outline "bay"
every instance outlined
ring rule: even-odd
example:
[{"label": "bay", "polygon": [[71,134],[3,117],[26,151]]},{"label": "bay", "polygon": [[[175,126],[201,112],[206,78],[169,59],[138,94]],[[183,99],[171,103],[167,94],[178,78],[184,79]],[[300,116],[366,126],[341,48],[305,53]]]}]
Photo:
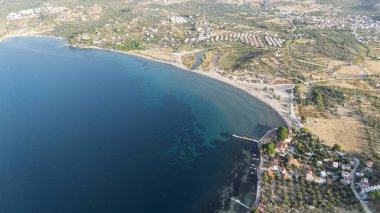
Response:
[{"label": "bay", "polygon": [[244,208],[231,203],[228,197],[233,196],[250,206],[254,202],[256,191],[256,176],[250,174],[251,153],[258,153],[257,145],[232,139],[229,135],[236,134],[259,138],[268,130],[281,124],[281,120],[272,109],[238,89],[212,79],[183,70],[167,64],[147,60],[138,57],[91,49],[77,49],[66,47],[63,40],[33,37],[16,37],[1,41],[0,47],[0,212],[128,212],[132,213],[159,212],[245,212]]}]

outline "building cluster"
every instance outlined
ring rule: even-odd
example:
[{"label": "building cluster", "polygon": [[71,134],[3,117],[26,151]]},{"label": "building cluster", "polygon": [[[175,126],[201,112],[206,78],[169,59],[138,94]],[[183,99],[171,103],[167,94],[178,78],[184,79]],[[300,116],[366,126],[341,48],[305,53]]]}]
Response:
[{"label": "building cluster", "polygon": [[[321,170],[317,172],[307,166],[304,166],[305,170],[304,173],[306,181],[313,182],[320,184],[330,184],[330,185],[341,177],[342,183],[346,185],[350,184],[353,177],[352,178],[351,168],[356,164],[353,160],[348,163],[336,162],[330,162],[329,159],[325,159],[317,162],[318,167],[324,169],[318,169]],[[292,179],[292,173],[298,176],[298,173],[292,171],[288,173],[285,167],[280,167],[281,176],[285,179]],[[294,165],[297,169],[301,169],[301,165],[296,158],[289,157],[287,161],[288,165],[290,166]],[[273,175],[273,171],[278,167],[274,166],[268,173],[269,176]],[[274,165],[280,163],[280,159],[274,159],[273,162]],[[341,169],[341,175],[339,176],[336,171]]]},{"label": "building cluster", "polygon": [[29,9],[21,10],[17,12],[13,12],[9,13],[6,17],[6,19],[10,21],[13,20],[18,20],[26,18],[34,18],[40,16],[40,15],[53,14],[61,13],[67,9],[66,7],[57,7],[49,6],[45,6],[43,7],[33,8]]},{"label": "building cluster", "polygon": [[368,159],[365,164],[366,166],[361,172],[357,172],[356,175],[357,177],[361,177],[361,179],[359,183],[357,183],[358,188],[359,187],[362,198],[366,199],[369,192],[376,191],[380,190],[380,185],[371,185],[368,178],[366,176],[365,178],[365,173],[371,173],[374,162],[370,159]]},{"label": "building cluster", "polygon": [[240,42],[249,46],[260,48],[264,48],[267,46],[265,45],[281,48],[283,43],[285,42],[285,40],[278,37],[279,36],[275,34],[273,35],[269,35],[261,37],[259,35],[255,35],[251,33],[238,33],[234,32],[234,33],[225,34],[212,36],[213,37],[204,37],[203,39],[207,42],[215,43],[230,42]]},{"label": "building cluster", "polygon": [[[342,153],[337,152],[333,155],[334,157],[316,161],[316,165],[313,167],[307,164],[301,164],[294,156],[294,144],[291,145],[292,139],[292,132],[289,130],[287,139],[279,141],[275,146],[275,152],[278,157],[274,157],[269,166],[266,170],[269,177],[280,176],[284,179],[289,179],[298,178],[302,175],[298,172],[302,171],[306,181],[313,182],[320,184],[328,184],[330,185],[339,180],[345,185],[349,185],[354,178],[352,170],[356,163],[353,158]],[[306,161],[312,162],[311,160],[315,154],[313,152],[305,153]]]},{"label": "building cluster", "polygon": [[175,24],[179,24],[194,23],[194,21],[193,17],[190,16],[189,18],[181,16],[171,16],[170,19],[171,22]]},{"label": "building cluster", "polygon": [[304,15],[301,19],[309,24],[308,25],[307,28],[310,29],[327,30],[325,29],[351,30],[356,39],[361,42],[365,42],[367,40],[377,40],[380,32],[380,21],[375,20],[369,16],[361,16],[355,15],[349,16],[345,16],[329,15],[327,19],[326,16],[318,16]]}]

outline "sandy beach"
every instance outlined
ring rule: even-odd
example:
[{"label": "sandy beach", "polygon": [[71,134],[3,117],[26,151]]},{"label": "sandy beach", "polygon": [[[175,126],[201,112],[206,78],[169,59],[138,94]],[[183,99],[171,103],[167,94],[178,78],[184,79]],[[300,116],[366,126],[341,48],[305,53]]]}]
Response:
[{"label": "sandy beach", "polygon": [[[254,98],[264,103],[274,110],[282,119],[288,126],[292,126],[292,122],[290,118],[290,95],[282,90],[290,87],[292,85],[279,85],[257,84],[240,81],[239,80],[235,81],[223,76],[216,72],[212,71],[207,72],[202,70],[191,70],[181,63],[181,56],[177,54],[176,56],[173,53],[173,57],[178,57],[177,60],[169,61],[156,58],[146,54],[141,54],[136,51],[125,52],[127,51],[121,51],[93,46],[71,46],[72,48],[93,49],[107,51],[144,58],[145,59],[168,64],[179,68],[185,71],[191,72],[197,74],[217,80],[235,87],[239,89],[248,94]],[[66,40],[65,38],[50,36],[29,34],[25,34],[19,35],[14,34],[10,35],[7,35],[2,38],[0,38],[0,42],[8,38],[17,37],[42,37]],[[273,88],[275,92],[274,93],[281,96],[280,101],[273,97],[274,94],[264,90],[265,86],[268,89]]]},{"label": "sandy beach", "polygon": [[[153,57],[146,54],[140,54],[139,52],[133,51],[128,52],[109,49],[92,46],[78,46],[77,48],[91,49],[95,49],[107,51],[139,57],[149,60],[172,65],[186,71],[201,75],[217,80],[235,87],[239,89],[248,94],[254,98],[264,103],[274,110],[282,119],[288,126],[292,126],[292,122],[290,118],[290,107],[283,107],[290,104],[290,95],[285,92],[279,90],[284,90],[284,88],[289,88],[293,85],[279,85],[259,84],[244,82],[239,80],[235,81],[229,78],[223,76],[216,72],[212,71],[195,70],[191,70],[181,63],[181,56],[177,54],[176,56],[177,58],[176,62],[159,59]],[[281,101],[271,97],[271,93],[264,91],[265,86],[268,89],[273,88],[277,95],[281,95]]]}]

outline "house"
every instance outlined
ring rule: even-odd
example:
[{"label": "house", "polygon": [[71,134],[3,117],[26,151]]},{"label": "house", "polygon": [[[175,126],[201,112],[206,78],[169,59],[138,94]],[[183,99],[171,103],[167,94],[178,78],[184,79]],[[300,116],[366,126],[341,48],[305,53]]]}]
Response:
[{"label": "house", "polygon": [[280,171],[282,174],[286,174],[287,172],[286,168],[282,166],[280,167]]},{"label": "house", "polygon": [[339,167],[339,163],[337,162],[333,162],[333,166],[334,168],[338,168]]},{"label": "house", "polygon": [[349,172],[343,171],[342,170],[343,183],[347,185],[351,183],[351,174]]},{"label": "house", "polygon": [[345,170],[351,170],[351,165],[348,163],[344,164],[342,164],[342,169]]},{"label": "house", "polygon": [[317,161],[317,165],[323,165],[323,162],[321,161]]},{"label": "house", "polygon": [[346,171],[342,171],[342,177],[349,177],[350,179],[351,175],[350,173]]},{"label": "house", "polygon": [[265,212],[265,205],[264,204],[260,202],[257,208],[259,212]]},{"label": "house", "polygon": [[273,165],[272,170],[274,171],[278,171],[278,166],[277,165]]},{"label": "house", "polygon": [[273,159],[273,164],[277,164],[276,165],[280,163],[280,160],[276,158]]},{"label": "house", "polygon": [[285,140],[285,143],[290,143],[292,139],[292,131],[290,128],[288,131],[288,136]]},{"label": "house", "polygon": [[288,179],[292,179],[292,176],[287,173],[283,175],[283,179],[287,180]]},{"label": "house", "polygon": [[280,169],[280,171],[282,174],[283,179],[292,179],[290,175],[288,173],[286,169],[286,168],[281,166]]},{"label": "house", "polygon": [[295,165],[298,169],[300,166],[300,164],[297,159],[290,157],[292,158],[288,158],[288,161],[289,165]]},{"label": "house", "polygon": [[351,178],[345,177],[344,176],[343,183],[347,185],[351,183]]},{"label": "house", "polygon": [[363,177],[364,175],[364,173],[362,172],[356,172],[356,176]]},{"label": "house", "polygon": [[275,176],[272,170],[270,170],[267,172],[269,177],[274,177]]},{"label": "house", "polygon": [[374,162],[371,160],[367,160],[366,163],[367,167],[371,168],[372,167]]},{"label": "house", "polygon": [[322,176],[319,181],[319,184],[325,184],[326,182],[326,178],[322,178]]},{"label": "house", "polygon": [[363,188],[369,187],[369,185],[368,178],[363,178],[360,183],[360,186]]},{"label": "house", "polygon": [[325,178],[327,175],[326,171],[321,171],[320,174],[321,172],[321,177]]},{"label": "house", "polygon": [[309,181],[314,181],[314,178],[313,173],[310,169],[306,174],[306,180]]},{"label": "house", "polygon": [[286,149],[287,149],[288,145],[284,140],[282,140],[278,142],[275,147],[275,151],[279,153],[285,153]]},{"label": "house", "polygon": [[318,183],[320,182],[320,177],[319,176],[315,176],[314,179],[315,182]]}]

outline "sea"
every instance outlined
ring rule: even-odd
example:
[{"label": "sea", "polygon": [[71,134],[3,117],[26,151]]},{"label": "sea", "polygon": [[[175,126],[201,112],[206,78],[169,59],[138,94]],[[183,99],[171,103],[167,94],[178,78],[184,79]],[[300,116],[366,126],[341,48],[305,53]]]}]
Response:
[{"label": "sea", "polygon": [[15,213],[75,212],[178,213],[247,212],[246,208],[229,199],[233,197],[249,207],[255,202],[257,179],[252,164],[257,164],[258,146],[253,142],[234,139],[231,135],[235,134],[258,139],[269,130],[282,124],[282,120],[271,108],[242,91],[219,81],[166,64],[137,57],[103,50],[71,48],[65,45],[65,40],[37,37],[14,37],[0,41],[0,212]]}]

